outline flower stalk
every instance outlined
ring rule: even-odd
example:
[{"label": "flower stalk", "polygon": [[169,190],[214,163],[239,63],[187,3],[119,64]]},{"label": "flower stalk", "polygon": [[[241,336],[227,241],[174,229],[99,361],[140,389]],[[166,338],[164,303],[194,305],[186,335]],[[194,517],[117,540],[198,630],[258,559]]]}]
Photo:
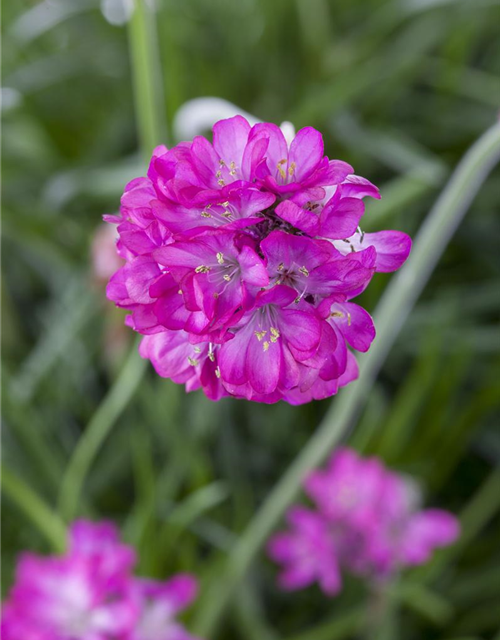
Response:
[{"label": "flower stalk", "polygon": [[128,25],[128,36],[137,126],[141,152],[145,160],[149,159],[154,147],[163,142],[167,142],[165,127],[165,110],[161,69],[161,65],[155,16],[151,0],[134,0],[134,10]]}]

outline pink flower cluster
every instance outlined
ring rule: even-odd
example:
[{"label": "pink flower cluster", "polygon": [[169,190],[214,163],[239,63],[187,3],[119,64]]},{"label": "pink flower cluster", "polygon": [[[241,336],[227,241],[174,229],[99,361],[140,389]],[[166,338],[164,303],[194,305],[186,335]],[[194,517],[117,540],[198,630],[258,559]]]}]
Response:
[{"label": "pink flower cluster", "polygon": [[276,534],[269,542],[268,549],[271,558],[284,566],[279,578],[280,585],[287,590],[301,589],[317,582],[325,594],[332,596],[341,590],[341,570],[376,581],[383,581],[404,567],[423,564],[427,561],[435,548],[450,545],[459,535],[459,523],[451,513],[437,509],[419,510],[419,491],[412,481],[387,469],[378,458],[363,459],[350,449],[341,449],[332,456],[326,469],[313,471],[305,481],[305,490],[314,503],[315,509],[293,506],[286,515],[290,528],[288,532]]},{"label": "pink flower cluster", "polygon": [[135,563],[135,554],[132,548],[120,543],[115,527],[109,523],[93,523],[78,521],[71,526],[69,551],[63,556],[42,557],[27,553],[22,556],[17,567],[16,582],[2,611],[1,632],[3,640],[196,640],[175,619],[176,614],[187,606],[196,595],[197,586],[194,577],[182,573],[163,583],[132,576],[131,572]]},{"label": "pink flower cluster", "polygon": [[347,347],[366,352],[376,334],[369,313],[351,301],[366,288],[375,271],[388,272],[398,269],[408,256],[411,242],[406,234],[392,230],[364,234],[358,225],[364,212],[363,197],[380,198],[377,188],[367,180],[355,175],[350,164],[325,157],[321,133],[310,127],[302,128],[289,144],[276,124],[258,124],[251,127],[243,117],[237,116],[214,124],[212,145],[202,136],[168,150],[158,146],[151,161],[147,177],[135,179],[125,187],[119,216],[105,216],[106,221],[118,224],[118,253],[127,263],[111,278],[106,295],[118,305],[131,311],[127,324],[145,336],[139,349],[142,356],[150,359],[160,375],[185,384],[188,391],[200,388],[213,400],[229,395],[270,404],[281,399],[297,404],[328,397],[357,376],[356,360]]}]

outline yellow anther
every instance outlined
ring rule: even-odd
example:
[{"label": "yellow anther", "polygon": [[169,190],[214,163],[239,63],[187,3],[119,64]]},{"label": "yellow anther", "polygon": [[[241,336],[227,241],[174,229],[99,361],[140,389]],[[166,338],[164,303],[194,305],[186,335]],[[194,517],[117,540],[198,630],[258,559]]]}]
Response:
[{"label": "yellow anther", "polygon": [[200,354],[201,352],[201,348],[196,346],[193,349],[196,354]]},{"label": "yellow anther", "polygon": [[182,291],[180,288],[177,293],[180,295],[182,295]]},{"label": "yellow anther", "polygon": [[348,326],[351,326],[351,322],[352,320],[351,315],[348,311],[347,313],[347,316]]},{"label": "yellow anther", "polygon": [[197,359],[193,358],[192,358],[188,356],[187,359],[190,365],[193,366],[197,366],[199,365],[199,361]]},{"label": "yellow anther", "polygon": [[255,331],[254,333],[257,338],[259,342],[266,336],[267,332],[266,330],[261,330],[263,331]]},{"label": "yellow anther", "polygon": [[219,164],[221,167],[225,166],[225,162],[221,159],[219,160]]},{"label": "yellow anther", "polygon": [[274,327],[270,327],[271,338],[270,339],[272,343],[276,343],[280,335],[279,331],[275,328]]},{"label": "yellow anther", "polygon": [[342,318],[344,317],[344,313],[339,311],[335,311],[330,313],[329,318]]},{"label": "yellow anther", "polygon": [[235,161],[231,161],[230,166],[230,170],[229,172],[231,176],[234,176],[236,173],[236,166],[234,162]]},{"label": "yellow anther", "polygon": [[277,269],[278,271],[282,271],[284,268],[284,263],[282,262],[278,265]]},{"label": "yellow anther", "polygon": [[204,211],[201,212],[201,217],[206,218],[210,218],[213,216],[210,213],[204,210]]},{"label": "yellow anther", "polygon": [[222,253],[220,252],[219,251],[216,255],[218,263],[221,265],[224,264],[224,257]]},{"label": "yellow anther", "polygon": [[221,376],[220,368],[217,366],[215,370],[215,374],[217,378],[220,378]]},{"label": "yellow anther", "polygon": [[203,265],[199,265],[199,266],[195,268],[195,273],[208,273],[210,270],[211,269],[207,266]]},{"label": "yellow anther", "polygon": [[217,171],[215,175],[216,175],[216,178],[220,178],[222,177],[222,173],[219,169],[219,171]]},{"label": "yellow anther", "polygon": [[308,269],[304,266],[302,266],[299,270],[299,272],[303,274],[305,277],[309,277],[309,273]]},{"label": "yellow anther", "polygon": [[292,162],[289,167],[288,170],[289,175],[292,176],[294,172],[296,167],[296,163],[294,162]]},{"label": "yellow anther", "polygon": [[270,343],[266,341],[263,344],[263,351],[265,352],[269,349]]},{"label": "yellow anther", "polygon": [[300,302],[301,298],[300,296],[298,297],[294,300],[294,303],[297,304]]},{"label": "yellow anther", "polygon": [[208,354],[208,356],[211,362],[214,362],[215,361],[215,357],[214,353],[210,351]]},{"label": "yellow anther", "polygon": [[223,276],[223,278],[226,282],[230,282],[231,280],[231,276],[227,274]]},{"label": "yellow anther", "polygon": [[219,179],[218,182],[219,185],[221,186],[225,186],[225,181],[223,179]]},{"label": "yellow anther", "polygon": [[224,207],[228,207],[230,203],[228,202],[230,201],[227,201],[220,203],[220,206]]},{"label": "yellow anther", "polygon": [[277,167],[277,168],[282,178],[284,179],[286,178],[286,174],[284,169],[282,167],[283,164],[286,164],[287,160],[286,159],[282,159],[278,162]]}]

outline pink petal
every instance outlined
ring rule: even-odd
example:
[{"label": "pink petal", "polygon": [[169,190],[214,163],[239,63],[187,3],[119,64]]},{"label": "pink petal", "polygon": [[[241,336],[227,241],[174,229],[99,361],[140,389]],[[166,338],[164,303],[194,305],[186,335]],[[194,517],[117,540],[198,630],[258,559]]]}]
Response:
[{"label": "pink petal", "polygon": [[407,259],[411,249],[411,240],[409,236],[403,232],[386,230],[373,233],[368,233],[364,234],[363,247],[370,246],[374,246],[377,252],[376,269],[379,272],[392,272],[400,268]]},{"label": "pink petal", "polygon": [[229,168],[230,163],[234,162],[237,168],[241,168],[243,155],[247,142],[249,133],[251,128],[246,119],[238,115],[231,118],[219,121],[213,126],[213,146],[218,155],[226,164]]},{"label": "pink petal", "polygon": [[348,176],[342,184],[342,194],[347,197],[362,198],[369,196],[379,200],[381,196],[378,188],[365,178],[353,174]]},{"label": "pink petal", "polygon": [[281,130],[277,125],[270,123],[257,123],[252,129],[250,136],[250,140],[263,138],[267,138],[269,142],[266,154],[266,162],[268,170],[272,177],[276,175],[278,168],[278,163],[282,160],[288,160],[288,146]]},{"label": "pink petal", "polygon": [[285,200],[276,207],[275,213],[281,218],[296,228],[311,236],[315,236],[318,235],[319,227],[319,219],[318,215],[311,211],[299,207],[293,202],[289,200]]},{"label": "pink petal", "polygon": [[364,205],[361,200],[354,198],[341,198],[338,202],[329,207],[329,203],[326,204],[321,214],[321,226],[320,235],[332,239],[340,239],[347,238],[354,234],[364,213]]},{"label": "pink petal", "polygon": [[230,384],[237,385],[241,385],[247,382],[248,378],[248,374],[245,365],[250,340],[254,337],[252,327],[248,325],[236,332],[235,337],[227,342],[221,347],[218,358],[222,379]]},{"label": "pink petal", "polygon": [[241,277],[243,281],[251,285],[261,287],[266,287],[269,283],[269,278],[266,267],[256,252],[247,246],[244,246],[238,256],[238,262],[241,268]]},{"label": "pink petal", "polygon": [[290,146],[288,158],[288,168],[293,162],[296,166],[293,181],[298,182],[304,180],[314,171],[324,155],[324,150],[323,139],[321,133],[312,127],[305,127],[298,131]]},{"label": "pink petal", "polygon": [[219,159],[212,146],[203,136],[196,136],[193,141],[191,149],[191,160],[196,171],[205,184],[210,186],[215,189],[218,187],[216,174],[219,169]]},{"label": "pink petal", "polygon": [[366,352],[369,348],[375,336],[375,328],[371,316],[359,305],[352,303],[335,303],[331,305],[332,320],[341,331],[348,343],[355,349],[362,352]]},{"label": "pink petal", "polygon": [[269,394],[275,391],[279,383],[282,363],[282,346],[278,339],[276,343],[266,342],[262,342],[255,338],[249,342],[246,358],[246,375],[253,389],[260,394]]},{"label": "pink petal", "polygon": [[319,344],[321,333],[321,328],[319,320],[313,313],[308,313],[301,311],[289,310],[285,309],[281,313],[280,329],[283,335],[293,347],[305,352],[315,349]]}]

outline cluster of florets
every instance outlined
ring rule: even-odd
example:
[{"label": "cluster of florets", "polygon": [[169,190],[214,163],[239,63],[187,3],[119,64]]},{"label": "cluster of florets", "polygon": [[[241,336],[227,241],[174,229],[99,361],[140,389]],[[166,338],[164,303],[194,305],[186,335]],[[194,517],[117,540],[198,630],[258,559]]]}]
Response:
[{"label": "cluster of florets", "polygon": [[423,564],[428,560],[435,548],[451,544],[459,534],[458,521],[451,513],[437,509],[419,510],[420,492],[413,481],[388,470],[378,458],[362,459],[353,450],[341,449],[332,456],[326,469],[313,471],[305,481],[305,490],[314,503],[314,509],[298,506],[292,507],[286,515],[290,528],[288,532],[276,534],[269,542],[268,551],[271,557],[284,566],[279,578],[280,585],[287,590],[301,589],[317,582],[325,594],[332,596],[338,593],[342,586],[341,569],[379,584],[392,577],[404,567]]},{"label": "cluster of florets", "polygon": [[135,551],[120,542],[115,527],[107,522],[95,524],[79,521],[71,527],[69,551],[63,556],[42,557],[32,554],[23,554],[17,567],[16,582],[2,611],[1,630],[3,640],[195,640],[175,618],[176,614],[187,606],[196,595],[197,586],[194,577],[182,573],[163,583],[133,576],[132,572],[135,562]]},{"label": "cluster of florets", "polygon": [[227,395],[270,403],[282,399],[295,404],[328,397],[357,376],[357,363],[346,345],[366,352],[376,334],[369,313],[351,301],[366,288],[375,271],[389,272],[399,268],[409,254],[410,240],[406,234],[392,230],[364,234],[358,226],[364,211],[363,197],[380,198],[376,186],[354,174],[350,164],[325,157],[321,133],[310,127],[302,128],[289,143],[279,127],[270,123],[250,126],[244,118],[238,116],[214,124],[212,145],[203,136],[170,149],[156,148],[146,177],[129,182],[122,197],[120,215],[104,217],[106,221],[118,224],[118,252],[127,262],[110,280],[106,295],[118,305],[132,311],[126,322],[144,336],[140,349],[141,355],[150,359],[159,374],[186,385],[188,391],[202,387],[208,397],[215,400]]}]

